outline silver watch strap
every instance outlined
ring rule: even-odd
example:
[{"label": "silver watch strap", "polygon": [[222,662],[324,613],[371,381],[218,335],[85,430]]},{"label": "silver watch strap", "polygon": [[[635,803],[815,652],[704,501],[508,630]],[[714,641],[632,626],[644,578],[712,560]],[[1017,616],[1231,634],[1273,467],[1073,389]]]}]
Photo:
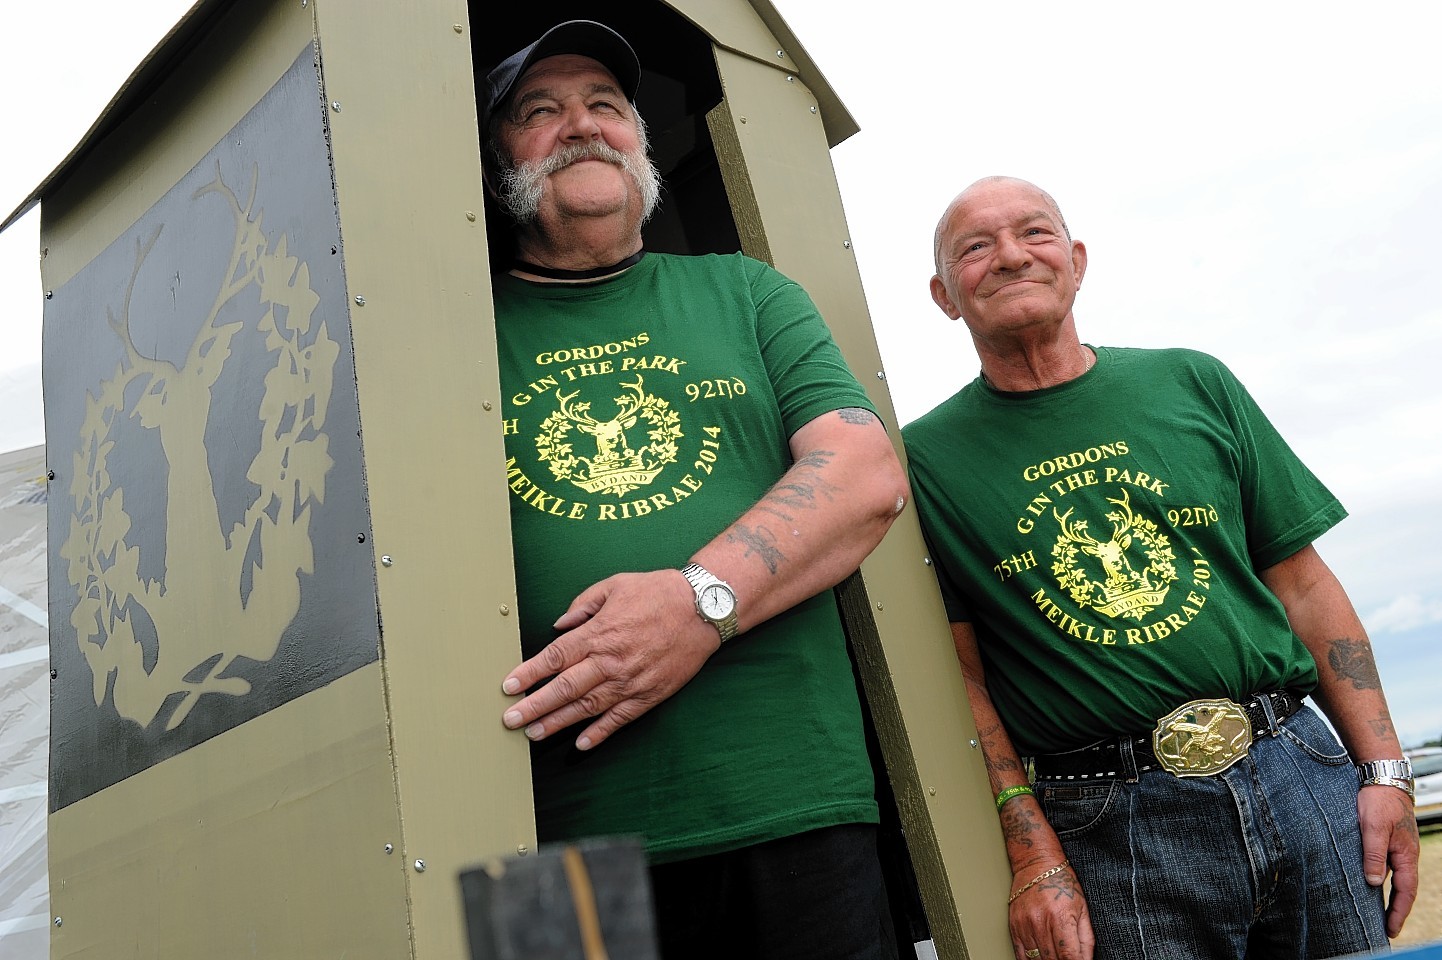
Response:
[{"label": "silver watch strap", "polygon": [[1414,779],[1410,763],[1407,759],[1381,759],[1362,762],[1356,765],[1359,782],[1359,786],[1382,785],[1391,786],[1402,790],[1415,799]]},{"label": "silver watch strap", "polygon": [[735,590],[725,581],[720,579],[699,564],[691,561],[680,571],[691,585],[697,600],[697,614],[716,628],[723,644],[736,635],[738,628],[738,620],[734,603],[731,611],[723,620],[715,620],[703,613],[699,603],[700,595],[703,588],[712,584],[718,584],[726,588],[735,601]]}]

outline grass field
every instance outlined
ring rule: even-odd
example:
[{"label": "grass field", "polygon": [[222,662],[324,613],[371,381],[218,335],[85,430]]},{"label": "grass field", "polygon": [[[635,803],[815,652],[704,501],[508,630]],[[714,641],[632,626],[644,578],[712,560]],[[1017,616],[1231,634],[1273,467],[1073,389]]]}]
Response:
[{"label": "grass field", "polygon": [[1442,825],[1434,825],[1422,834],[1419,891],[1419,898],[1411,913],[1401,936],[1393,942],[1396,947],[1412,946],[1442,941]]}]

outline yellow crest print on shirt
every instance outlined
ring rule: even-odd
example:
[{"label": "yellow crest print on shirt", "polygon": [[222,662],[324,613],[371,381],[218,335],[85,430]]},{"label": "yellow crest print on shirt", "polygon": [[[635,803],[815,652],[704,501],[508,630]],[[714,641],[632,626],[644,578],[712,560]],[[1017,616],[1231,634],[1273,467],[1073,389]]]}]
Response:
[{"label": "yellow crest print on shirt", "polygon": [[1137,513],[1132,507],[1128,492],[1122,487],[1120,498],[1105,498],[1116,507],[1105,515],[1113,528],[1104,540],[1090,532],[1085,519],[1072,519],[1073,507],[1062,513],[1051,510],[1060,530],[1052,549],[1052,571],[1058,583],[1076,603],[1113,618],[1141,620],[1164,602],[1172,583],[1178,579],[1171,543],[1155,522]]},{"label": "yellow crest print on shirt", "polygon": [[679,417],[667,401],[644,390],[644,378],[638,373],[634,382],[622,382],[623,395],[613,398],[615,412],[605,420],[592,414],[592,400],[579,400],[583,392],[580,387],[568,394],[556,392],[557,410],[543,420],[535,442],[539,459],[547,464],[553,476],[592,494],[611,494],[619,498],[652,482],[679,455],[676,441],[683,437]]}]

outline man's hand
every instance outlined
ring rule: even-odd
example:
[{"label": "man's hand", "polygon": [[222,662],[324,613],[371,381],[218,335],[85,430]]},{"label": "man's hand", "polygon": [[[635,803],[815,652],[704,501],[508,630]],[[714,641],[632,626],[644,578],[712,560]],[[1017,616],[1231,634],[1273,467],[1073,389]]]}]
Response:
[{"label": "man's hand", "polygon": [[554,626],[563,633],[538,654],[509,673],[502,690],[514,696],[549,678],[544,685],[508,710],[502,719],[507,728],[524,730],[531,740],[541,740],[583,719],[599,718],[580,734],[575,746],[584,751],[601,743],[618,729],[653,708],[687,684],[721,643],[717,630],[697,616],[693,589],[678,569],[613,575],[582,592]]},{"label": "man's hand", "polygon": [[[1009,906],[1009,924],[1016,960],[1089,960],[1093,955],[1095,940],[1086,903],[1076,876],[1068,866],[1053,876],[1038,882],[1021,893]],[[1033,866],[1038,876],[1046,871],[1045,864],[1039,862]],[[1031,878],[1019,875],[1013,883],[1017,888]]]},{"label": "man's hand", "polygon": [[1386,917],[1386,928],[1389,939],[1398,936],[1416,898],[1418,886],[1419,838],[1412,801],[1404,791],[1388,785],[1363,786],[1358,793],[1358,809],[1362,835],[1364,875],[1371,886],[1381,886],[1390,867],[1392,874],[1392,884]]}]

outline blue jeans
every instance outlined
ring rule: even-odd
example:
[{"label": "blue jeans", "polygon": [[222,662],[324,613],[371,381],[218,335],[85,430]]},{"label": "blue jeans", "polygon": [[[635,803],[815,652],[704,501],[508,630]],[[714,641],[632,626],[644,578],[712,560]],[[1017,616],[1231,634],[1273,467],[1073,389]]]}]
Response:
[{"label": "blue jeans", "polygon": [[1084,890],[1097,939],[1096,960],[1225,960],[1229,958],[1324,958],[1387,949],[1382,892],[1364,882],[1356,801],[1358,785],[1351,761],[1320,717],[1305,706],[1268,735],[1259,735],[1246,757],[1218,776],[1181,778],[1160,770],[1137,775],[1129,744],[1122,744],[1126,778],[1076,785],[1073,781],[1039,780],[1036,791],[1049,822],[1057,832]]}]

